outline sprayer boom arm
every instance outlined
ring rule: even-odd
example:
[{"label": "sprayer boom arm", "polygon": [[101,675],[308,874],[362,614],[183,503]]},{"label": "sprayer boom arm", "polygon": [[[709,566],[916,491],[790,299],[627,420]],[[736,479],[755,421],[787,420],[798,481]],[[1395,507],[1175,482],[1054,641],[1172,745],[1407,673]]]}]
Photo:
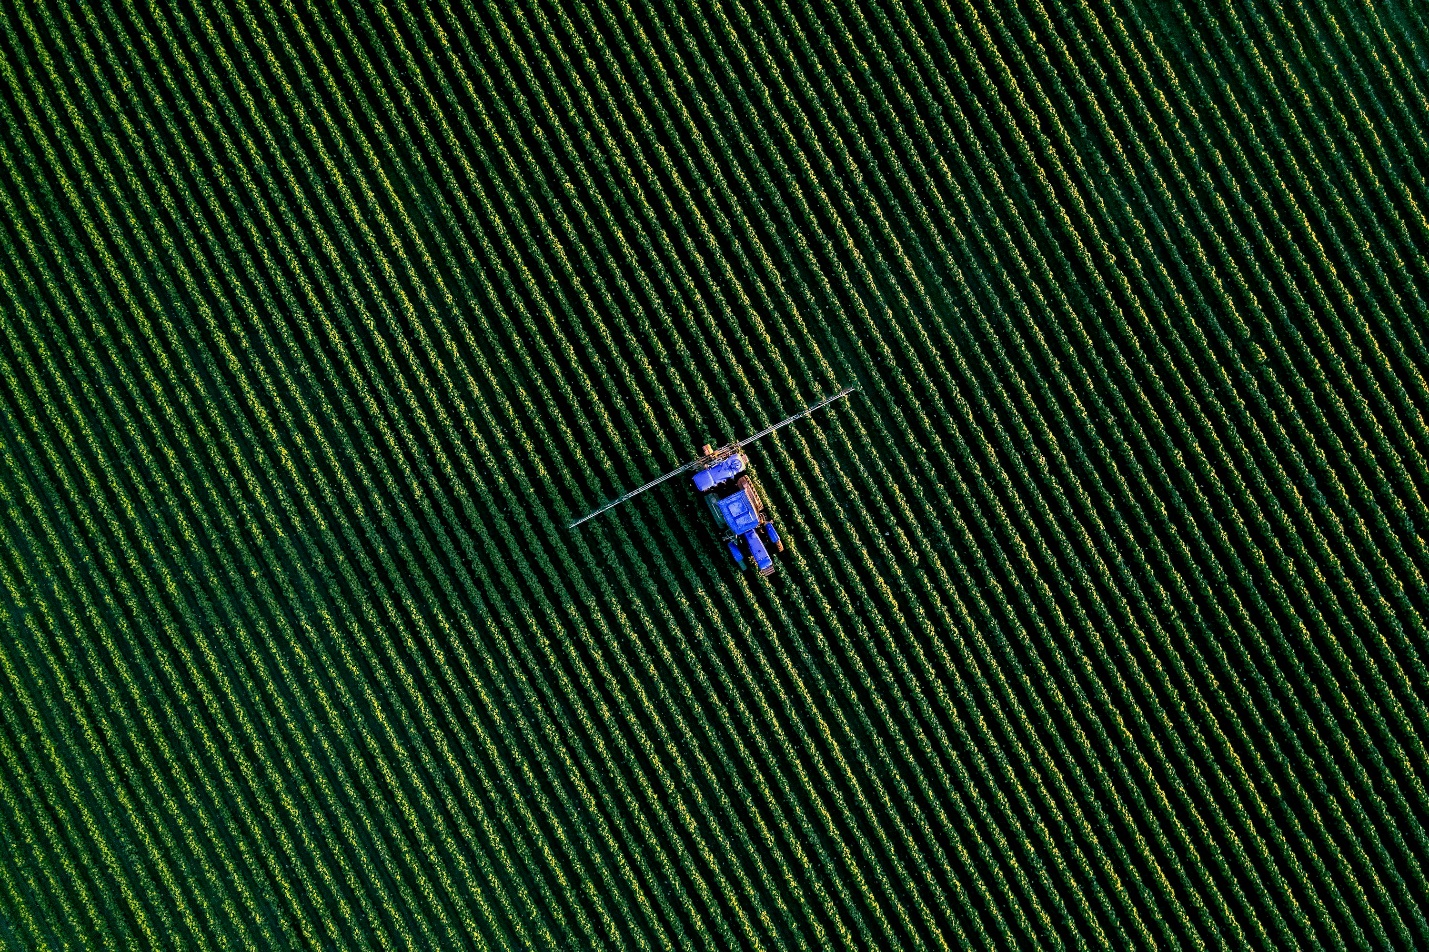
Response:
[{"label": "sprayer boom arm", "polygon": [[[716,451],[716,456],[722,456],[752,442],[770,434],[782,427],[809,415],[856,390],[856,386],[849,386],[795,414],[758,432],[747,438]],[[703,458],[691,461],[640,486],[603,505],[586,515],[569,523],[568,529],[572,529],[616,506],[673,477],[689,470],[702,462]]]},{"label": "sprayer boom arm", "polygon": [[664,474],[621,496],[605,504],[583,517],[570,523],[568,527],[572,529],[586,521],[675,476],[687,471],[696,465],[700,460],[695,460]]},{"label": "sprayer boom arm", "polygon": [[849,386],[796,414],[789,417],[760,431],[745,439],[734,444],[734,448],[738,448],[753,442],[769,434],[786,425],[811,414],[816,411],[845,396],[854,390],[855,386]]}]

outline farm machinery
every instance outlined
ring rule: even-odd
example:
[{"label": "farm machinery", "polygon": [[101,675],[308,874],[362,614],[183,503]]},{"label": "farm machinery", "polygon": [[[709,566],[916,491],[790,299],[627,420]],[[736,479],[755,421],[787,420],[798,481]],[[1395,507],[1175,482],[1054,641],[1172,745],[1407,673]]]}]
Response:
[{"label": "farm machinery", "polygon": [[773,555],[784,551],[784,541],[773,522],[743,447],[846,396],[857,388],[847,387],[789,417],[763,429],[749,437],[718,448],[706,444],[697,458],[628,492],[569,524],[571,529],[680,474],[693,471],[693,487],[704,499],[726,550],[740,569],[753,568],[762,576],[770,576],[775,570]]}]

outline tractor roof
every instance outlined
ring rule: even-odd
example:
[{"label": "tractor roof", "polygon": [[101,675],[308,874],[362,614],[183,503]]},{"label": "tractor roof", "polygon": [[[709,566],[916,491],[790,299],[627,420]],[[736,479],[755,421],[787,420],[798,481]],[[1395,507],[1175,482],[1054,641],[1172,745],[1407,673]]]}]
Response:
[{"label": "tractor roof", "polygon": [[742,488],[734,493],[717,501],[719,507],[729,529],[737,534],[743,534],[758,527],[760,521],[758,512],[746,490]]}]

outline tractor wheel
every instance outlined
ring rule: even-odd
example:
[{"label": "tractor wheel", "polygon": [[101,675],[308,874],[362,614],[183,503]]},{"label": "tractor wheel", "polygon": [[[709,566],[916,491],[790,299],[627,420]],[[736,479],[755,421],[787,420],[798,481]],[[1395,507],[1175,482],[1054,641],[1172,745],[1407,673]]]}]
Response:
[{"label": "tractor wheel", "polygon": [[770,543],[774,548],[776,552],[782,553],[784,550],[784,545],[772,521],[765,522],[765,533]]}]

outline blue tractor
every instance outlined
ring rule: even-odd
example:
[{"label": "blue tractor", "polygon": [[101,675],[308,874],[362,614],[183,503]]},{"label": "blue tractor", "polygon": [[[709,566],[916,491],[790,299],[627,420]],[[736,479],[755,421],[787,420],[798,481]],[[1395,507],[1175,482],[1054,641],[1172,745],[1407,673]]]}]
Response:
[{"label": "blue tractor", "polygon": [[766,428],[745,439],[717,449],[705,444],[699,458],[660,476],[604,505],[568,525],[572,529],[592,518],[677,475],[694,469],[693,487],[702,495],[717,526],[726,549],[741,570],[753,566],[762,577],[773,574],[775,567],[772,555],[783,551],[784,543],[769,516],[766,504],[750,470],[748,457],[741,451],[742,447],[822,408],[852,392],[855,387],[847,387],[798,413]]},{"label": "blue tractor", "polygon": [[726,545],[736,564],[742,569],[746,567],[746,557],[752,560],[760,575],[767,577],[774,573],[774,563],[769,551],[782,552],[784,547],[773,523],[769,518],[760,493],[750,473],[747,456],[736,448],[717,451],[705,444],[700,466],[693,475],[694,487],[704,498]]}]

